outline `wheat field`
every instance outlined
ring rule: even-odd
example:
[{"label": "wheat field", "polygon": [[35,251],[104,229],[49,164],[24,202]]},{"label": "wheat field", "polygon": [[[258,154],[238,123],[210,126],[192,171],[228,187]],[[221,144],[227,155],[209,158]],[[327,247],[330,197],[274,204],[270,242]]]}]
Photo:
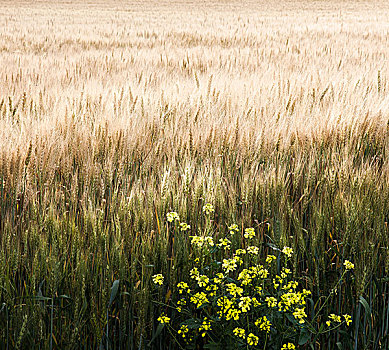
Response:
[{"label": "wheat field", "polygon": [[[356,264],[354,287],[332,301],[333,308],[351,307],[356,318],[350,338],[343,345],[345,349],[384,349],[388,344],[389,318],[388,254],[389,186],[389,69],[389,2],[382,1],[86,1],[1,1],[0,5],[0,303],[0,345],[12,348],[94,348],[111,335],[113,349],[120,345],[142,349],[155,331],[155,309],[151,299],[149,264],[165,269],[169,242],[157,235],[167,211],[177,210],[196,230],[202,205],[207,202],[215,204],[215,222],[223,231],[225,222],[245,222],[261,230],[265,222],[269,226],[268,239],[278,244],[290,244],[298,253],[294,269],[307,275],[318,294],[331,289],[332,277],[345,257],[352,256]],[[106,316],[111,284],[116,279],[125,280],[130,299]],[[176,246],[174,258],[183,271],[170,272],[173,282],[185,271],[185,253]],[[318,349],[335,348],[336,339],[319,339]],[[358,302],[360,295],[369,302],[370,311]],[[107,323],[113,333],[105,332]]]}]

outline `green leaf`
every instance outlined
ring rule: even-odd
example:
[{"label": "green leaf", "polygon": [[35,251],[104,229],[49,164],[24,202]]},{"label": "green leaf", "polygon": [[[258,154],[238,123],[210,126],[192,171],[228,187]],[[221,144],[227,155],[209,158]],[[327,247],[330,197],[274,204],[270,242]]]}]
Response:
[{"label": "green leaf", "polygon": [[159,323],[156,330],[154,335],[150,341],[148,345],[150,346],[153,341],[159,336],[163,329],[165,325],[166,324]]},{"label": "green leaf", "polygon": [[368,303],[364,297],[360,296],[360,298],[359,302],[361,303],[369,317],[367,318],[370,320],[371,313],[372,315],[371,309]]},{"label": "green leaf", "polygon": [[186,321],[185,322],[185,323],[188,327],[190,329],[197,329],[201,326],[201,322],[198,321],[194,319],[190,319]]},{"label": "green leaf", "polygon": [[32,297],[32,299],[40,301],[47,301],[52,299],[50,297],[38,296],[34,296],[36,297]]},{"label": "green leaf", "polygon": [[66,295],[61,295],[57,297],[59,298],[68,299],[72,299],[72,298]]},{"label": "green leaf", "polygon": [[307,343],[311,336],[310,332],[306,328],[302,328],[300,332],[300,334],[298,344],[301,345],[305,345]]},{"label": "green leaf", "polygon": [[296,324],[297,322],[297,320],[290,314],[286,314],[287,319],[293,324]]},{"label": "green leaf", "polygon": [[115,299],[117,295],[119,287],[119,280],[115,280],[111,288],[111,293],[109,302],[108,307],[110,307]]},{"label": "green leaf", "polygon": [[219,343],[213,342],[211,342],[207,344],[204,347],[204,349],[216,350],[221,349],[221,344]]}]

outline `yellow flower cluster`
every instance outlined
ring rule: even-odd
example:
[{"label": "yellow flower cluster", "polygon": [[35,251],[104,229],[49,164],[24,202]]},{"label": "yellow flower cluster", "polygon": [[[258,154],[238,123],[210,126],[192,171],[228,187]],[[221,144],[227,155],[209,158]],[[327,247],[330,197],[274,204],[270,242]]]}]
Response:
[{"label": "yellow flower cluster", "polygon": [[244,249],[238,249],[235,251],[235,255],[240,256],[240,255],[244,255],[246,254],[246,250]]},{"label": "yellow flower cluster", "polygon": [[179,294],[181,294],[185,291],[189,293],[189,287],[187,283],[185,282],[179,282],[177,285],[178,291],[179,289]]},{"label": "yellow flower cluster", "polygon": [[244,237],[248,239],[251,239],[255,237],[255,232],[254,228],[246,228],[245,230]]},{"label": "yellow flower cluster", "polygon": [[250,310],[251,302],[251,298],[247,296],[243,297],[242,296],[239,300],[238,306],[244,314]]},{"label": "yellow flower cluster", "polygon": [[269,271],[266,269],[264,269],[262,265],[258,265],[256,266],[252,266],[248,269],[242,269],[238,276],[238,280],[241,281],[242,285],[249,285],[252,281],[254,279],[258,277],[262,279],[266,279],[269,275]]},{"label": "yellow flower cluster", "polygon": [[232,271],[235,271],[237,267],[237,263],[235,258],[231,258],[233,259],[223,259],[222,267],[225,271],[225,273],[228,273]]},{"label": "yellow flower cluster", "polygon": [[212,204],[208,203],[204,205],[203,208],[203,212],[204,212],[207,214],[205,215],[209,215],[214,212],[214,206]]},{"label": "yellow flower cluster", "polygon": [[296,308],[294,312],[293,311],[293,316],[298,320],[300,324],[305,323],[305,322],[304,318],[308,316],[307,315],[304,308]]},{"label": "yellow flower cluster", "polygon": [[295,292],[291,290],[289,290],[289,291],[281,295],[280,298],[281,299],[278,303],[279,312],[280,311],[286,311],[290,310],[293,306],[302,306],[306,304],[306,295],[303,293],[299,292]]},{"label": "yellow flower cluster", "polygon": [[258,255],[259,252],[259,248],[255,246],[251,246],[247,247],[247,253],[254,255]]},{"label": "yellow flower cluster", "polygon": [[200,287],[204,287],[208,285],[209,281],[209,280],[208,276],[204,275],[199,275],[196,279],[198,283],[198,284]]},{"label": "yellow flower cluster", "polygon": [[222,248],[226,250],[230,250],[231,245],[231,241],[225,238],[224,239],[220,239],[218,244],[216,245],[220,248]]},{"label": "yellow flower cluster", "polygon": [[[232,332],[241,346],[244,341],[247,347],[256,347],[264,338],[269,339],[267,333],[278,332],[274,316],[284,312],[295,329],[300,329],[307,320],[306,301],[311,292],[305,289],[299,288],[299,283],[292,279],[292,271],[286,266],[282,267],[271,265],[278,258],[274,255],[266,255],[264,266],[259,263],[258,255],[261,249],[257,246],[248,244],[255,236],[255,228],[245,228],[244,233],[245,239],[239,249],[232,250],[233,243],[227,238],[220,238],[216,244],[206,229],[203,236],[190,236],[192,246],[205,249],[193,249],[191,257],[192,267],[189,274],[190,282],[181,281],[177,285],[177,289],[180,296],[176,306],[176,311],[182,312],[180,317],[192,313],[198,328],[189,329],[189,323],[183,322],[178,330],[178,334],[187,341],[194,335],[213,339],[213,333],[222,327]],[[292,248],[284,246],[281,252],[286,258],[277,261],[288,264],[293,252]],[[338,325],[342,323],[342,317],[331,313],[327,322],[328,327],[332,324]],[[214,207],[209,203],[203,206],[204,214],[209,215],[214,212]],[[153,282],[162,286],[164,279],[162,274],[153,275]],[[228,227],[229,234],[233,235],[239,231],[238,225],[233,224]],[[293,350],[297,347],[292,343],[285,343],[280,350]],[[170,212],[168,216],[168,221],[180,220],[176,212]],[[170,318],[163,314],[157,320],[162,323],[170,323]],[[343,315],[343,322],[349,325],[352,321],[350,315]],[[350,261],[346,260],[344,264],[347,271],[355,267]],[[253,321],[257,331],[265,333],[260,338],[250,326]],[[185,223],[179,223],[182,231],[187,231],[191,227]]]},{"label": "yellow flower cluster", "polygon": [[[341,316],[333,314],[330,314],[328,318],[330,319],[326,321],[327,326],[331,326],[332,323],[339,324],[343,321],[342,320]],[[352,322],[351,316],[347,314],[343,314],[344,320],[347,326],[349,326]]]},{"label": "yellow flower cluster", "polygon": [[162,324],[166,324],[170,322],[170,318],[165,315],[166,314],[161,314],[157,320]]},{"label": "yellow flower cluster", "polygon": [[198,308],[207,303],[209,303],[209,301],[207,297],[206,293],[202,292],[196,292],[190,299],[190,301]]},{"label": "yellow flower cluster", "polygon": [[265,299],[265,303],[266,301],[269,308],[276,307],[277,305],[277,299],[274,297],[266,297]]},{"label": "yellow flower cluster", "polygon": [[245,339],[246,335],[245,330],[241,328],[237,328],[239,327],[235,328],[233,331],[233,334],[238,337]]},{"label": "yellow flower cluster", "polygon": [[237,337],[242,338],[242,339],[246,339],[247,343],[250,346],[254,346],[258,345],[259,339],[260,338],[252,333],[249,333],[247,336],[247,340],[246,337],[246,331],[243,329],[238,327],[233,330],[233,334]]},{"label": "yellow flower cluster", "polygon": [[152,281],[153,279],[154,284],[161,285],[163,284],[164,280],[164,278],[162,274],[157,274],[152,276]]},{"label": "yellow flower cluster", "polygon": [[232,235],[232,236],[239,231],[239,228],[237,224],[233,224],[228,227],[230,235]]},{"label": "yellow flower cluster", "polygon": [[272,263],[272,261],[276,260],[276,257],[273,255],[268,255],[266,258],[266,263],[270,263],[268,264]]},{"label": "yellow flower cluster", "polygon": [[191,240],[191,244],[197,246],[198,248],[202,248],[204,245],[213,246],[214,246],[214,242],[212,237],[208,236],[202,237],[204,236],[190,236]]},{"label": "yellow flower cluster", "polygon": [[293,249],[289,247],[285,246],[284,247],[282,251],[282,253],[283,253],[289,258],[291,257],[293,253]]},{"label": "yellow flower cluster", "polygon": [[178,335],[179,334],[183,337],[181,338],[185,338],[187,333],[189,332],[188,326],[186,325],[182,325],[178,331]]},{"label": "yellow flower cluster", "polygon": [[347,271],[348,270],[354,269],[354,264],[349,261],[350,260],[345,260],[344,265]]},{"label": "yellow flower cluster", "polygon": [[180,219],[178,214],[176,213],[178,212],[171,212],[167,213],[167,221],[170,222],[174,222],[172,221],[177,220],[179,221]]},{"label": "yellow flower cluster", "polygon": [[181,221],[180,226],[181,231],[186,231],[190,229],[191,228],[190,225],[186,224],[188,223],[182,222]]},{"label": "yellow flower cluster", "polygon": [[239,317],[242,311],[236,308],[235,307],[235,299],[230,300],[230,299],[224,296],[220,297],[217,301],[217,305],[220,309],[217,313],[217,314],[220,318],[224,318],[228,321],[232,320],[239,320]]},{"label": "yellow flower cluster", "polygon": [[227,292],[233,296],[233,297],[242,296],[243,290],[243,288],[239,287],[234,283],[228,283],[230,284],[226,284],[226,288]]},{"label": "yellow flower cluster", "polygon": [[199,328],[199,332],[201,333],[202,337],[206,337],[205,336],[207,332],[207,331],[211,330],[211,324],[209,320],[205,317],[203,321],[201,326]]},{"label": "yellow flower cluster", "polygon": [[341,321],[341,316],[336,315],[334,314],[330,314],[329,319],[330,319],[335,322],[340,323]]},{"label": "yellow flower cluster", "polygon": [[255,325],[262,331],[269,333],[271,328],[271,322],[266,318],[268,317],[264,316],[255,321]]},{"label": "yellow flower cluster", "polygon": [[258,336],[257,336],[252,333],[250,333],[249,335],[248,333],[247,340],[247,344],[250,346],[254,346],[258,345],[259,340]]},{"label": "yellow flower cluster", "polygon": [[225,276],[221,273],[217,273],[215,278],[213,280],[215,284],[219,284],[223,281],[224,277]]},{"label": "yellow flower cluster", "polygon": [[349,326],[352,322],[351,316],[347,314],[343,315],[344,318],[347,326]]}]

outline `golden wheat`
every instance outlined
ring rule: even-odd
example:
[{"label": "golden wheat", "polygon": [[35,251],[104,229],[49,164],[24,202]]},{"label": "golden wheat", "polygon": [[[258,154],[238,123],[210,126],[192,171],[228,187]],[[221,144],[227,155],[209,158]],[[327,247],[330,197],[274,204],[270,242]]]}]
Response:
[{"label": "golden wheat", "polygon": [[7,158],[18,151],[27,152],[30,142],[37,146],[44,140],[45,152],[50,152],[49,163],[56,164],[67,161],[68,147],[76,147],[90,163],[101,137],[100,130],[104,129],[108,136],[123,131],[123,147],[142,147],[153,152],[161,148],[186,147],[191,134],[193,144],[200,152],[208,142],[233,141],[235,128],[239,124],[236,141],[240,147],[255,149],[269,142],[288,146],[292,139],[308,142],[321,137],[331,137],[348,129],[358,134],[361,125],[374,123],[376,128],[386,127],[388,116],[388,25],[389,5],[384,2],[312,2],[307,1],[269,2],[161,2],[95,2],[91,4],[82,1],[66,2],[31,2],[17,1],[1,3],[0,71],[1,89],[0,150]]}]

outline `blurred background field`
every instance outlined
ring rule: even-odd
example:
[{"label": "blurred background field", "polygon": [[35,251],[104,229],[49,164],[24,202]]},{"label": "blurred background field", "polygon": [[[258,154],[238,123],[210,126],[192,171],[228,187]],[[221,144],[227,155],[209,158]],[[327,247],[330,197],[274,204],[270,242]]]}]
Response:
[{"label": "blurred background field", "polygon": [[[255,229],[264,254],[268,244],[289,245],[296,251],[294,270],[314,292],[316,299],[333,288],[346,258],[356,263],[354,276],[330,302],[327,309],[340,313],[351,310],[354,321],[349,334],[318,339],[317,349],[336,349],[339,341],[345,349],[389,349],[389,233],[389,80],[388,63],[389,49],[389,3],[364,1],[187,1],[1,1],[0,12],[0,348],[38,349],[95,348],[108,342],[110,348],[146,348],[154,333],[159,311],[151,301],[155,296],[150,276],[161,271],[172,284],[187,273],[187,233],[170,240],[166,228],[166,213],[174,209],[190,226],[194,234],[204,221],[200,211],[206,202],[214,205],[215,236],[232,223]],[[150,346],[156,348],[173,348],[173,344],[157,339]],[[113,281],[120,280],[118,295],[110,302]]]}]

